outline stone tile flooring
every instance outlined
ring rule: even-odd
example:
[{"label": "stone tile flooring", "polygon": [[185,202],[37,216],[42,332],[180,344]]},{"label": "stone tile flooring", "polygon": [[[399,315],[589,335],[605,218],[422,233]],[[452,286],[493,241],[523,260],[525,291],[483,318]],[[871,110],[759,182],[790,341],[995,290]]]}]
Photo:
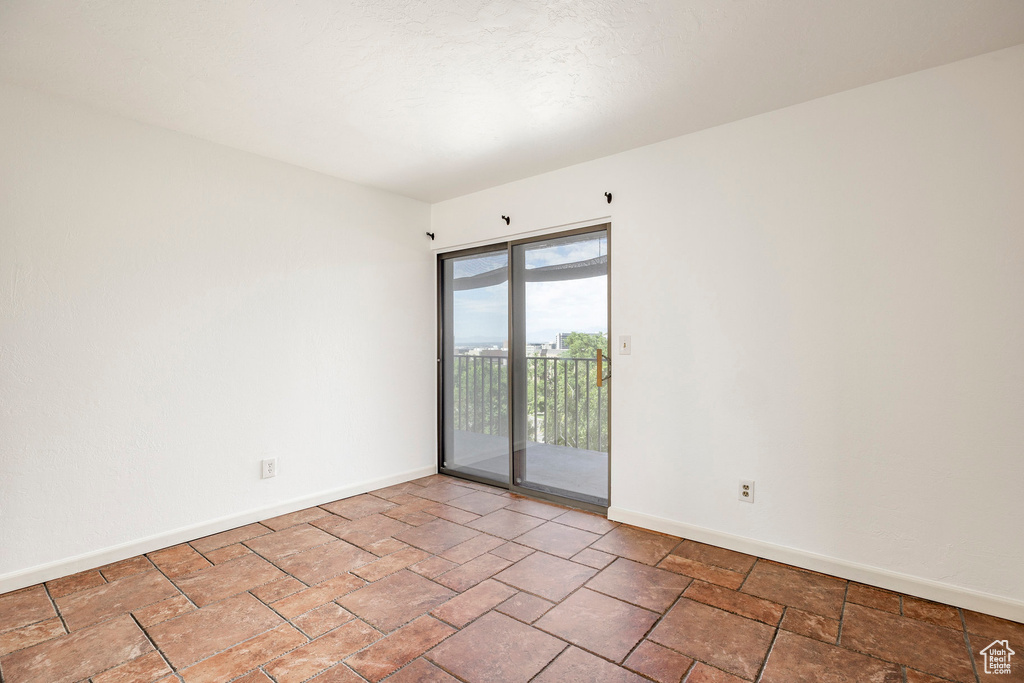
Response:
[{"label": "stone tile flooring", "polygon": [[[467,681],[471,683],[645,681],[664,683],[806,682],[933,683],[940,681],[1024,681],[1024,625],[790,567],[719,548],[617,524],[597,516],[515,496],[486,486],[436,475],[286,515],[0,596],[0,679],[4,682],[187,683],[240,681],[244,683]],[[979,651],[998,638],[1020,653],[1010,676],[985,676]]]}]

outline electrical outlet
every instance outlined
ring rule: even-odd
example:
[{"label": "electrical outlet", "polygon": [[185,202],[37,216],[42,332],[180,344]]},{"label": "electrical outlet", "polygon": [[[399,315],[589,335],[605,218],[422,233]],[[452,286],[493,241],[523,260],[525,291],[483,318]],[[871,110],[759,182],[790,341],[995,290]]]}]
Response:
[{"label": "electrical outlet", "polygon": [[755,482],[752,480],[740,480],[739,485],[739,492],[738,499],[743,502],[754,503],[755,497]]},{"label": "electrical outlet", "polygon": [[278,470],[276,457],[262,460],[262,479],[271,478],[276,476]]}]

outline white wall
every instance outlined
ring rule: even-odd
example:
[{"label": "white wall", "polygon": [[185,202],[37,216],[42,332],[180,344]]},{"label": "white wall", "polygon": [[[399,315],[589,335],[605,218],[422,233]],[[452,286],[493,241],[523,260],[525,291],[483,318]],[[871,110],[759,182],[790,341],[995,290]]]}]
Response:
[{"label": "white wall", "polygon": [[[4,85],[0,90],[0,591],[221,529],[332,494],[360,490],[370,483],[434,470],[434,384],[433,317],[432,259],[425,235],[430,218],[427,205],[181,135],[109,116]],[[277,456],[280,475],[270,480],[259,479],[259,461]]]},{"label": "white wall", "polygon": [[[495,240],[501,237],[612,218],[612,333],[632,335],[633,355],[613,357],[612,516],[847,576],[1024,620],[1024,177],[1024,46],[1018,47],[859,89],[437,204],[431,210],[439,250]],[[756,504],[737,502],[740,478],[756,479]]]}]

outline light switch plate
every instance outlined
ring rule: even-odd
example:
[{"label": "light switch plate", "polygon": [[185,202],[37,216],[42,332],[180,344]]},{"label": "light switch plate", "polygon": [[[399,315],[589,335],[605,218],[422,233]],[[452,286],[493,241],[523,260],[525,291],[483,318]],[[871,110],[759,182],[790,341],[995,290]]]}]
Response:
[{"label": "light switch plate", "polygon": [[619,335],[619,345],[618,347],[620,355],[631,355],[631,337],[628,335]]}]

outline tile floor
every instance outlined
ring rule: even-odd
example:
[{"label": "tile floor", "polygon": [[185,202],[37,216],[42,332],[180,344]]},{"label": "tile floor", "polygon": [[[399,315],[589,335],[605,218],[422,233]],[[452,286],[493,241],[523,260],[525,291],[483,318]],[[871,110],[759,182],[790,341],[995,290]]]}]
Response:
[{"label": "tile floor", "polygon": [[[934,683],[938,681],[1024,681],[1024,625],[789,567],[728,550],[613,523],[604,518],[519,497],[481,485],[437,475],[268,520],[0,596],[0,676],[5,683],[132,682],[352,683],[360,681],[581,682],[654,680],[661,683],[800,682]],[[985,676],[978,651],[996,639],[1007,639],[1021,657],[1011,676]]]}]

